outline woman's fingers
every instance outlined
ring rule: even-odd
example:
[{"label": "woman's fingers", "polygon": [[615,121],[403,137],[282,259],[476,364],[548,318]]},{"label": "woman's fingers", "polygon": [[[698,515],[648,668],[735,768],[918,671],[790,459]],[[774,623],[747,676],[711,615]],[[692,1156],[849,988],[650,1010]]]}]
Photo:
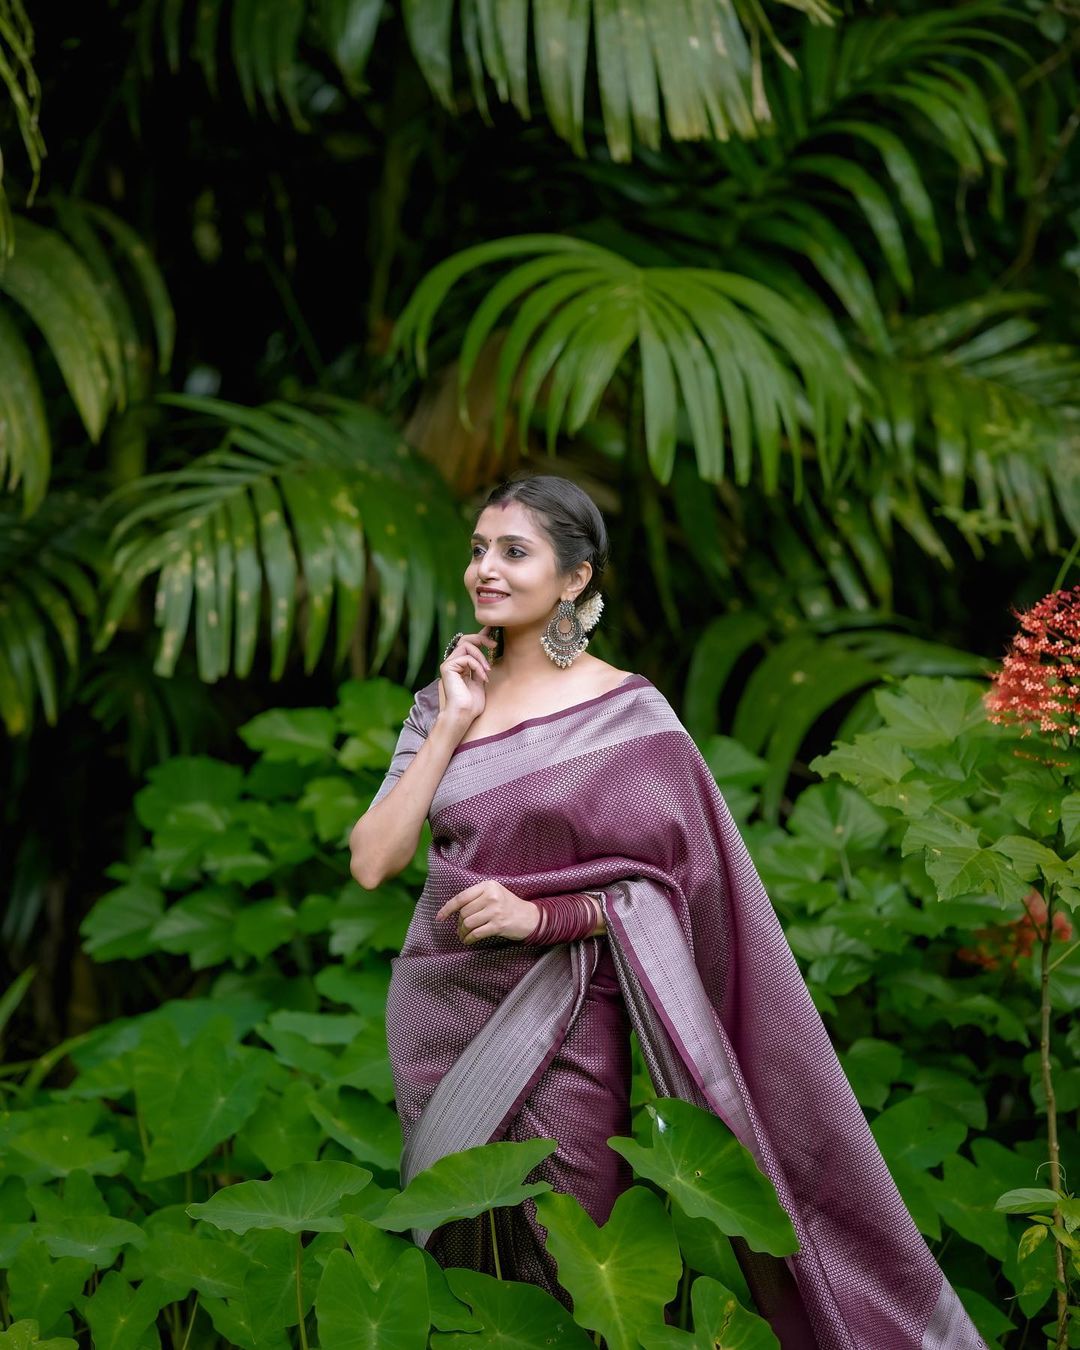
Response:
[{"label": "woman's fingers", "polygon": [[474,886],[466,889],[456,895],[446,902],[436,914],[436,919],[447,917],[455,913],[471,902],[478,899],[478,888]]},{"label": "woman's fingers", "polygon": [[467,946],[485,937],[500,935],[497,926],[489,923],[469,932],[467,936],[462,939]]}]

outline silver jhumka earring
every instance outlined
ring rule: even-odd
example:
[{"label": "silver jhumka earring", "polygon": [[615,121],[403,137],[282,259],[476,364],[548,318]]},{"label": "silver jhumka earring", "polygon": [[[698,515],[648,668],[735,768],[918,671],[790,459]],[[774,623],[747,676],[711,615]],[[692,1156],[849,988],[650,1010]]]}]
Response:
[{"label": "silver jhumka earring", "polygon": [[[540,642],[546,654],[558,666],[565,669],[587,648],[589,641],[586,633],[596,625],[603,608],[601,593],[597,592],[578,609],[572,600],[561,600],[556,611],[541,636]],[[563,626],[567,622],[570,626],[568,631],[564,631]]]}]

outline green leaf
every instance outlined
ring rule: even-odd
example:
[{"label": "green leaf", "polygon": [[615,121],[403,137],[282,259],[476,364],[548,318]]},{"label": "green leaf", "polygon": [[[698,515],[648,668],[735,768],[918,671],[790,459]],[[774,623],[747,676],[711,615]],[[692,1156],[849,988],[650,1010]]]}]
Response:
[{"label": "green leaf", "polygon": [[225,1019],[217,1019],[205,1027],[186,1048],[173,1028],[164,1022],[148,1027],[134,1053],[136,1101],[151,1140],[144,1167],[143,1177],[149,1181],[192,1169],[221,1141],[232,1136],[251,1117],[264,1091],[271,1062],[267,1054],[232,1044],[233,1028]]},{"label": "green leaf", "polygon": [[145,1245],[146,1235],[138,1225],[111,1215],[77,1215],[38,1224],[35,1232],[53,1257],[71,1257],[89,1261],[99,1267],[107,1267],[115,1261],[120,1250],[129,1245],[140,1247]]},{"label": "green leaf", "polygon": [[107,1136],[96,1136],[79,1132],[77,1128],[61,1126],[49,1126],[34,1129],[15,1136],[9,1143],[12,1151],[56,1177],[64,1177],[77,1170],[103,1175],[114,1176],[122,1171],[129,1157],[128,1152],[114,1149],[114,1141]]},{"label": "green leaf", "polygon": [[137,880],[107,893],[99,899],[81,923],[79,930],[84,939],[84,950],[97,961],[102,962],[123,958],[139,958],[154,950],[151,932],[164,913],[164,895],[158,888],[146,882]]},{"label": "green leaf", "polygon": [[242,1234],[254,1229],[282,1229],[287,1232],[342,1232],[346,1224],[337,1212],[342,1196],[357,1194],[372,1180],[370,1171],[344,1162],[320,1161],[297,1164],[282,1171],[268,1181],[247,1181],[221,1189],[206,1202],[188,1205],[186,1213],[220,1228]]},{"label": "green leaf", "polygon": [[937,678],[910,676],[902,680],[898,689],[879,689],[874,691],[874,700],[883,718],[905,749],[922,749],[951,745],[972,729],[985,721],[985,712],[982,702],[983,690],[970,681],[959,681],[949,676]]},{"label": "green leaf", "polygon": [[321,841],[338,844],[343,842],[349,830],[363,812],[365,803],[354,793],[346,779],[334,777],[315,778],[308,783],[299,804],[300,809],[311,812],[315,819],[317,836]]},{"label": "green leaf", "polygon": [[419,1250],[407,1249],[398,1257],[376,1289],[371,1287],[352,1254],[337,1250],[328,1257],[316,1301],[320,1342],[337,1350],[415,1350],[426,1345],[430,1321],[425,1263]]},{"label": "green leaf", "polygon": [[669,1218],[656,1194],[636,1185],[620,1195],[605,1226],[597,1227],[573,1195],[552,1193],[537,1197],[537,1218],[548,1230],[547,1246],[558,1265],[559,1281],[573,1297],[574,1319],[580,1325],[600,1332],[611,1350],[637,1350],[640,1335],[651,1326],[663,1326],[663,1307],[674,1297],[683,1266]]},{"label": "green leaf", "polygon": [[33,1319],[24,1319],[13,1323],[8,1329],[0,1332],[0,1350],[78,1350],[78,1342],[68,1338],[51,1338],[47,1340],[40,1340],[38,1322]]},{"label": "green leaf", "polygon": [[742,1306],[734,1294],[722,1284],[702,1275],[692,1284],[691,1297],[694,1329],[692,1333],[669,1327],[659,1330],[643,1330],[640,1341],[645,1350],[781,1350],[780,1344],[767,1321]]},{"label": "green leaf", "polygon": [[446,1280],[455,1296],[468,1305],[479,1324],[475,1333],[436,1334],[431,1337],[432,1350],[465,1350],[472,1345],[477,1350],[578,1350],[588,1350],[593,1343],[560,1302],[535,1285],[495,1278],[481,1272],[452,1268],[446,1272]]},{"label": "green leaf", "polygon": [[238,1143],[248,1146],[270,1172],[275,1173],[295,1164],[316,1160],[323,1135],[309,1108],[312,1097],[312,1088],[307,1082],[295,1079],[290,1081],[281,1095],[267,1093],[238,1136]]},{"label": "green leaf", "polygon": [[270,762],[291,762],[303,765],[316,764],[331,758],[337,731],[336,722],[332,712],[326,709],[311,708],[307,709],[274,709],[257,716],[239,729],[240,736],[250,748],[261,751]]},{"label": "green leaf", "polygon": [[652,1123],[652,1137],[648,1149],[630,1138],[612,1138],[608,1145],[628,1161],[637,1173],[661,1186],[691,1218],[707,1218],[726,1234],[744,1236],[751,1249],[781,1256],[798,1251],[798,1242],[790,1220],[778,1200],[772,1183],[760,1171],[751,1154],[717,1116],[690,1103],[670,1097],[646,1107]]},{"label": "green leaf", "polygon": [[153,1272],[155,1277],[183,1291],[182,1297],[193,1290],[206,1297],[235,1299],[241,1296],[245,1277],[250,1265],[248,1257],[242,1252],[222,1241],[175,1230],[160,1229],[151,1234],[141,1256],[141,1269]]},{"label": "green leaf", "polygon": [[1000,1195],[994,1205],[995,1210],[1019,1214],[1051,1212],[1059,1202],[1058,1192],[1044,1188],[1025,1187],[1012,1190]]},{"label": "green leaf", "polygon": [[378,1227],[398,1232],[407,1228],[433,1229],[454,1219],[473,1217],[489,1209],[515,1205],[528,1196],[538,1196],[552,1188],[548,1182],[524,1183],[524,1177],[558,1148],[557,1140],[534,1139],[528,1141],[491,1143],[444,1156],[416,1176],[400,1194],[394,1197],[379,1216],[372,1220]]},{"label": "green leaf", "polygon": [[135,1290],[117,1271],[109,1271],[82,1310],[91,1330],[94,1350],[141,1350],[145,1333],[155,1322],[159,1311],[172,1297],[167,1285],[157,1279],[145,1279]]},{"label": "green leaf", "polygon": [[208,886],[189,894],[169,907],[153,927],[150,936],[153,944],[168,952],[187,955],[193,968],[197,970],[220,963],[232,954],[234,946],[234,930],[240,907],[233,890],[222,886]]},{"label": "green leaf", "polygon": [[40,1240],[32,1239],[23,1243],[7,1271],[10,1313],[13,1319],[32,1318],[39,1324],[42,1333],[48,1335],[66,1311],[75,1306],[94,1267],[93,1263],[84,1259],[65,1257],[55,1261],[51,1260],[44,1244]]},{"label": "green leaf", "polygon": [[313,1117],[328,1135],[350,1151],[359,1161],[387,1170],[398,1168],[401,1152],[401,1129],[396,1113],[378,1102],[367,1093],[344,1087],[326,1087],[309,1099],[309,1109]]}]

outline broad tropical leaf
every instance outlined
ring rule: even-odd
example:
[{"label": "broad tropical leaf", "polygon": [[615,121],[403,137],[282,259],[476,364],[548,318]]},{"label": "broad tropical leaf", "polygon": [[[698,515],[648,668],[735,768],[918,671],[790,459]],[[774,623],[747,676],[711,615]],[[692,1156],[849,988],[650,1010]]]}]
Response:
[{"label": "broad tropical leaf", "polygon": [[158,369],[163,373],[171,362],[175,320],[164,282],[146,247],[133,230],[111,212],[57,196],[52,202],[59,231],[19,217],[14,221],[12,254],[0,268],[0,488],[21,488],[27,515],[38,508],[47,488],[50,469],[50,432],[27,329],[27,320],[41,333],[61,373],[88,435],[95,442],[101,438],[109,415],[148,395],[151,363],[134,309],[121,284],[110,249],[130,266],[145,296],[156,339]]},{"label": "broad tropical leaf", "polygon": [[[27,195],[28,203],[32,201],[38,184],[45,145],[39,123],[41,89],[33,64],[34,32],[22,0],[0,0],[0,81],[14,110],[15,118],[32,173],[32,180]],[[11,253],[13,242],[11,210],[3,186],[3,156],[0,152],[0,269]]]},{"label": "broad tropical leaf", "polygon": [[39,703],[49,723],[55,723],[62,700],[62,686],[79,659],[80,623],[93,623],[98,610],[97,576],[102,564],[103,538],[94,522],[95,506],[74,494],[53,494],[31,520],[20,519],[11,500],[0,497],[0,715],[10,735],[19,735],[30,728]]},{"label": "broad tropical leaf", "polygon": [[[756,448],[766,492],[776,491],[783,449],[801,445],[805,426],[824,460],[837,451],[852,405],[852,385],[860,378],[837,331],[824,312],[811,316],[762,283],[737,274],[706,269],[640,266],[608,249],[567,236],[535,235],[496,240],[461,252],[433,269],[414,293],[395,330],[396,346],[412,346],[421,372],[426,369],[428,339],[436,314],[452,287],[469,274],[509,259],[526,258],[492,285],[485,276],[485,292],[465,330],[459,372],[462,404],[480,349],[500,322],[510,322],[498,358],[495,436],[501,440],[512,387],[518,390],[519,424],[524,431],[547,380],[546,421],[549,449],[561,427],[572,434],[589,421],[631,347],[640,370],[646,446],[652,471],[661,482],[669,481],[674,463],[680,405],[684,405],[701,477],[717,483],[725,476],[725,443],[730,440],[736,483],[750,482]],[[793,454],[792,471],[801,482],[800,455]]]},{"label": "broad tropical leaf", "polygon": [[428,646],[437,612],[446,638],[453,631],[464,564],[464,529],[434,468],[411,456],[392,427],[375,413],[345,400],[323,399],[324,413],[281,401],[255,410],[211,399],[169,395],[163,401],[203,414],[227,429],[219,447],[176,471],[146,476],[116,496],[122,514],[111,540],[116,577],[98,646],[105,647],[145,577],[157,573],[156,620],[163,633],[155,670],[171,675],[193,620],[200,678],[211,682],[231,671],[244,676],[252,669],[261,615],[268,614],[273,679],[282,675],[300,612],[305,669],[312,670],[325,646],[332,612],[336,609],[335,662],[343,660],[358,627],[368,556],[378,573],[382,604],[371,670],[380,668],[402,623],[408,598],[408,680],[413,678]]},{"label": "broad tropical leaf", "polygon": [[[530,21],[543,102],[553,128],[580,155],[585,155],[586,76],[594,61],[608,150],[615,161],[629,161],[635,140],[656,151],[664,130],[675,140],[752,138],[771,115],[761,81],[760,33],[773,34],[764,9],[715,0],[690,5],[683,0],[642,0],[632,8],[603,1],[529,4],[529,0],[462,0],[459,15],[473,98],[486,116],[488,80],[501,102],[512,102],[523,117],[531,116],[528,71]],[[414,51],[429,84],[446,107],[454,108],[451,56],[451,4],[444,0],[406,0],[405,17]],[[786,0],[818,22],[831,23],[832,7],[820,0]]]},{"label": "broad tropical leaf", "polygon": [[[1074,467],[1080,435],[1080,349],[1037,342],[1038,326],[1028,314],[1043,301],[1026,293],[1002,293],[972,300],[909,322],[897,331],[893,359],[864,358],[862,364],[876,398],[868,410],[871,430],[881,449],[881,473],[894,499],[893,514],[929,553],[951,566],[948,549],[924,513],[921,497],[928,494],[937,512],[952,521],[979,555],[981,538],[1013,534],[1024,553],[1031,557],[1036,532],[1050,552],[1058,548],[1058,510],[1074,532],[1080,529],[1080,487]],[[916,451],[924,444],[932,454],[932,469]],[[977,493],[977,507],[968,503],[972,483]]]}]

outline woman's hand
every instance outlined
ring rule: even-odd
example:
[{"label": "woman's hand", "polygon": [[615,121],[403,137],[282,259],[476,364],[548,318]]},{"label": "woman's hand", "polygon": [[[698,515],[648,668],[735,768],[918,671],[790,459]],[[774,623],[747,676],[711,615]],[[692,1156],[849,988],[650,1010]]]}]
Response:
[{"label": "woman's hand", "polygon": [[487,880],[467,888],[450,899],[436,914],[436,920],[456,916],[459,936],[467,946],[482,938],[496,936],[522,940],[530,935],[535,928],[538,916],[538,906],[514,894],[497,881]]},{"label": "woman's hand", "polygon": [[486,687],[491,666],[485,647],[495,648],[497,641],[490,633],[491,625],[485,625],[479,632],[463,634],[447,658],[439,667],[440,678],[439,695],[440,713],[444,712],[468,725],[483,712],[486,701]]}]

